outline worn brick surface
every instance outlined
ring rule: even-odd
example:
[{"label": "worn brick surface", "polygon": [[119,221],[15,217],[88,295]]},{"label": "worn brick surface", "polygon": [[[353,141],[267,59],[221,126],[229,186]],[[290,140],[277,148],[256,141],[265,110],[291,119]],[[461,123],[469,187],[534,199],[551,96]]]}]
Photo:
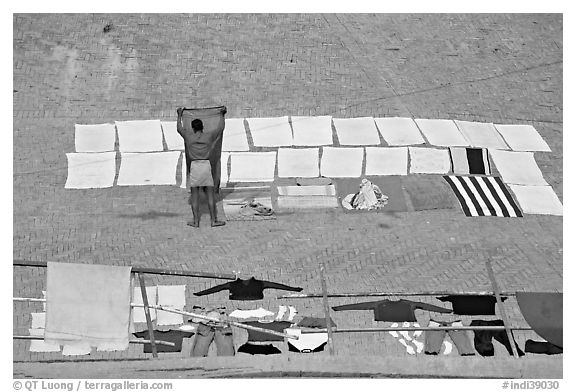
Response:
[{"label": "worn brick surface", "polygon": [[[239,271],[244,275],[302,286],[306,292],[319,292],[318,266],[324,262],[330,292],[448,290],[491,290],[483,261],[493,256],[496,276],[503,290],[562,291],[562,217],[530,216],[520,219],[468,218],[458,209],[385,214],[300,213],[280,215],[276,221],[230,222],[223,228],[210,229],[205,215],[201,230],[192,230],[184,224],[190,216],[186,191],[176,187],[115,187],[110,189],[65,190],[67,152],[74,152],[74,124],[134,119],[175,119],[175,107],[226,104],[229,117],[294,115],[373,116],[411,116],[415,118],[444,118],[534,125],[550,146],[552,153],[536,153],[536,161],[562,201],[562,15],[457,14],[443,15],[382,14],[198,15],[52,15],[16,14],[13,19],[14,119],[14,221],[13,258],[121,265],[133,264],[221,272]],[[275,311],[280,303],[295,305],[301,314],[321,314],[323,305],[319,299],[277,300],[277,291],[268,291],[266,299],[248,304],[228,300],[225,292],[206,297],[193,297],[192,292],[222,282],[217,280],[151,277],[150,284],[187,284],[187,304],[223,304],[231,307],[265,307]],[[336,352],[341,355],[394,353],[403,356],[403,348],[388,333],[336,334]],[[14,267],[14,295],[39,297],[45,286],[45,270]],[[377,326],[370,312],[334,312],[333,317],[340,327]],[[14,333],[27,334],[31,312],[41,310],[41,304],[14,304]],[[26,342],[14,341],[15,361],[59,359],[61,354],[30,354]],[[127,353],[92,353],[91,358],[145,357],[141,347],[131,347]],[[523,322],[514,301],[505,302],[515,324]],[[246,337],[239,331],[234,339],[239,346]],[[533,334],[517,334],[521,344]],[[109,33],[102,32],[106,24],[113,25]],[[333,304],[349,302],[334,298]]]}]

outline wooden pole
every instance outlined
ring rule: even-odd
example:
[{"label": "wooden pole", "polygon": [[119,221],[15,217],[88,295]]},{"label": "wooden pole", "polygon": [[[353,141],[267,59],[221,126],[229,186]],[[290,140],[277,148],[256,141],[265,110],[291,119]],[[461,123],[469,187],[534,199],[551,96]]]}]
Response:
[{"label": "wooden pole", "polygon": [[320,265],[320,275],[321,283],[323,298],[323,303],[326,323],[326,327],[328,334],[328,340],[327,342],[329,350],[329,353],[332,357],[334,354],[333,339],[332,331],[333,329],[331,325],[330,318],[330,309],[327,296],[327,286],[324,274],[324,270],[325,268],[323,262]]},{"label": "wooden pole", "polygon": [[[442,291],[435,292],[370,292],[348,293],[338,293],[328,294],[327,297],[332,298],[366,297],[370,297],[375,296],[379,297],[396,296],[400,297],[407,296],[432,296],[455,295],[468,295],[491,296],[495,293],[486,291],[470,292],[463,292],[459,293]],[[279,295],[277,299],[292,299],[315,298],[319,298],[323,297],[323,293],[296,293],[292,294]],[[514,297],[517,293],[501,293],[501,295],[506,296]]]},{"label": "wooden pole", "polygon": [[144,279],[141,274],[137,273],[140,285],[142,300],[143,300],[144,310],[146,321],[149,333],[149,338],[151,342],[150,344],[153,358],[158,358],[157,348],[156,347],[154,335],[154,330],[151,318],[146,288]]},{"label": "wooden pole", "polygon": [[[366,328],[362,329],[358,328],[332,328],[332,333],[351,333],[374,332],[403,331],[439,331],[462,330],[469,330],[473,331],[480,330],[505,330],[505,326],[463,326],[429,327],[388,327]],[[304,334],[311,333],[328,332],[329,329],[321,328],[302,328],[301,332]],[[531,327],[512,327],[511,330],[533,330]]]},{"label": "wooden pole", "polygon": [[[192,277],[209,278],[233,280],[236,280],[236,275],[223,273],[219,274],[209,272],[189,271],[172,269],[154,268],[150,268],[142,266],[132,266],[132,272],[137,273],[160,275],[166,275],[179,276]],[[47,261],[37,261],[13,260],[13,266],[42,267],[47,267]]]},{"label": "wooden pole", "polygon": [[513,354],[515,358],[519,358],[519,356],[513,336],[511,330],[509,326],[509,321],[507,315],[505,311],[499,290],[492,268],[490,258],[485,262],[488,275],[492,285],[495,295],[497,303],[504,325],[506,332]]},{"label": "wooden pole", "polygon": [[[14,341],[15,340],[44,340],[44,337],[40,336],[20,335],[17,335],[13,336]],[[129,343],[138,344],[149,344],[152,342],[149,340],[139,339],[137,340],[129,340]],[[161,345],[169,346],[174,347],[176,343],[172,342],[171,342],[156,340],[155,343]]]}]

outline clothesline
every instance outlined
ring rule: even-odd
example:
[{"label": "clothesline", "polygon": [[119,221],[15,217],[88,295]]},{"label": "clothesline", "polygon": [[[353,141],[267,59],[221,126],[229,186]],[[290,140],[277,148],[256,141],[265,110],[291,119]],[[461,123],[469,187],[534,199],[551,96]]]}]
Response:
[{"label": "clothesline", "polygon": [[[15,340],[44,340],[44,337],[40,336],[22,335],[14,335],[13,338]],[[150,344],[152,340],[143,340],[139,339],[137,340],[129,340],[129,343],[142,344]],[[155,340],[155,344],[157,344],[169,346],[174,347],[175,343],[171,342]]]},{"label": "clothesline", "polygon": [[[477,296],[494,296],[493,292],[486,291],[470,292],[461,292],[459,293],[443,291],[434,291],[430,292],[370,292],[348,293],[339,293],[327,294],[327,297],[335,298],[339,297],[343,298],[348,297],[353,297],[392,296],[396,297],[411,296],[442,296],[446,295]],[[297,293],[295,294],[278,295],[276,299],[292,299],[315,298],[323,298],[323,293]],[[500,295],[514,297],[517,293],[509,292],[502,292]]]},{"label": "clothesline", "polygon": [[[481,330],[505,330],[506,326],[453,326],[431,327],[405,327],[400,326],[396,327],[365,328],[362,329],[358,328],[332,328],[332,333],[370,332],[406,331],[438,331],[461,330],[470,330],[474,331]],[[302,328],[301,333],[315,333],[328,332],[328,329],[324,328]],[[533,330],[531,327],[510,327],[509,330]]]}]

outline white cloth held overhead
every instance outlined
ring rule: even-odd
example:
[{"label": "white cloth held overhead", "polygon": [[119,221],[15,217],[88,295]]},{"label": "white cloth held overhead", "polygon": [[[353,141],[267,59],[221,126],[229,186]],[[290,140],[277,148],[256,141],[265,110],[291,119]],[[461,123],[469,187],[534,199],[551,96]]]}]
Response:
[{"label": "white cloth held overhead", "polygon": [[181,151],[170,151],[168,152],[146,153],[121,153],[121,163],[118,178],[117,185],[123,186],[142,185],[176,185],[176,172]]},{"label": "white cloth held overhead", "polygon": [[75,148],[76,152],[101,152],[114,151],[116,138],[116,129],[114,124],[93,124],[87,125],[79,124],[75,124]]},{"label": "white cloth held overhead", "polygon": [[182,136],[177,132],[177,121],[162,121],[161,125],[164,137],[168,150],[185,150],[184,140]]},{"label": "white cloth held overhead", "polygon": [[342,119],[334,118],[333,120],[340,145],[380,145],[380,139],[373,117],[361,117],[359,118],[340,118]]},{"label": "white cloth held overhead", "polygon": [[117,121],[115,122],[118,133],[119,145],[119,150],[122,152],[142,152],[163,151],[161,120],[138,120],[136,121]]},{"label": "white cloth held overhead", "polygon": [[249,148],[246,131],[243,118],[232,118],[230,119],[225,119],[225,127],[223,135],[222,151],[249,151]]},{"label": "white cloth held overhead", "polygon": [[537,151],[550,152],[551,150],[547,143],[533,126],[529,125],[508,125],[496,124],[495,126],[497,130],[502,136],[511,148],[515,151]]},{"label": "white cloth held overhead", "polygon": [[362,174],[362,169],[364,154],[364,148],[354,148],[322,147],[322,153],[321,164],[320,168],[321,176],[333,178],[352,177],[360,177]]},{"label": "white cloth held overhead", "polygon": [[116,152],[103,152],[101,153],[67,153],[68,169],[67,179],[65,185],[65,189],[79,189],[102,188],[112,187],[116,173]]},{"label": "white cloth held overhead", "polygon": [[413,119],[409,118],[390,117],[388,118],[375,118],[375,122],[380,133],[387,144],[391,146],[401,146],[423,144],[425,141]]},{"label": "white cloth held overhead", "polygon": [[456,125],[453,120],[437,119],[416,119],[415,121],[419,128],[430,144],[438,146],[469,146],[468,142],[464,137]]},{"label": "white cloth held overhead", "polygon": [[278,177],[319,177],[319,148],[313,148],[295,149],[287,148],[278,148]]},{"label": "white cloth held overhead", "polygon": [[366,175],[408,175],[408,147],[366,147]]},{"label": "white cloth held overhead", "polygon": [[313,117],[291,116],[291,121],[293,132],[293,145],[298,146],[312,146],[331,145],[333,144],[332,129],[332,116],[317,116]]}]

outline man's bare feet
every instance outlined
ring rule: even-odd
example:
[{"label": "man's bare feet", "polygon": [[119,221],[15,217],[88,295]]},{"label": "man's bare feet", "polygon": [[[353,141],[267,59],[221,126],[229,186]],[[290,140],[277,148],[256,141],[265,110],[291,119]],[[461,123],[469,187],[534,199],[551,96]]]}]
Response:
[{"label": "man's bare feet", "polygon": [[211,225],[212,227],[223,226],[227,223],[223,221],[219,221],[217,220],[211,223]]},{"label": "man's bare feet", "polygon": [[188,221],[187,224],[189,226],[198,228],[199,226],[199,222],[192,221]]}]

